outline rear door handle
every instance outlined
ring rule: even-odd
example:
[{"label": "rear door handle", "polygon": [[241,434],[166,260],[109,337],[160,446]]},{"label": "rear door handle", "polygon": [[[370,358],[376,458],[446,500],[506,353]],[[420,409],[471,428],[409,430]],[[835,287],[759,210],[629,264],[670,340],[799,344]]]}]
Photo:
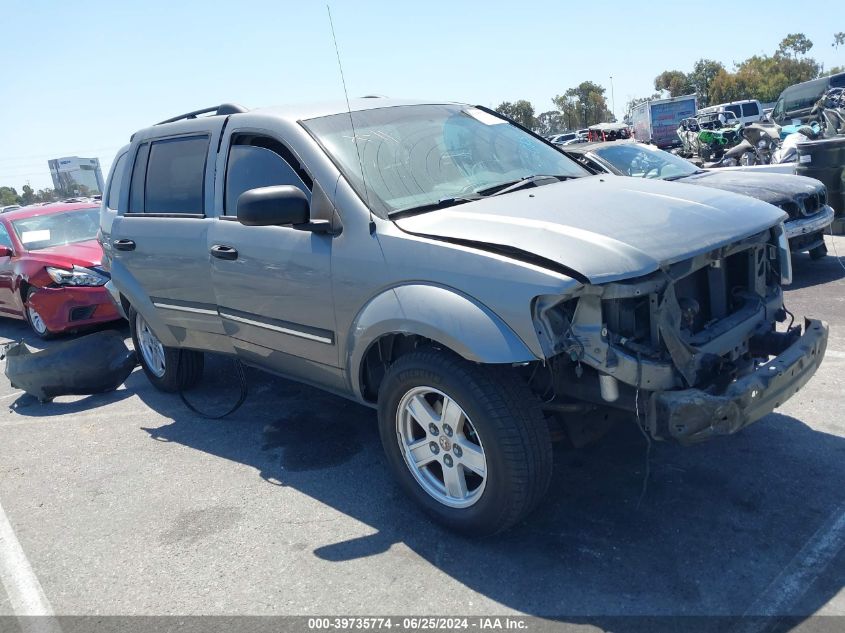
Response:
[{"label": "rear door handle", "polygon": [[113,242],[112,245],[116,250],[125,251],[131,251],[135,249],[136,245],[133,240],[125,239],[118,239]]},{"label": "rear door handle", "polygon": [[214,257],[225,260],[236,260],[238,257],[238,251],[233,247],[225,245],[213,245],[210,250],[210,254]]}]

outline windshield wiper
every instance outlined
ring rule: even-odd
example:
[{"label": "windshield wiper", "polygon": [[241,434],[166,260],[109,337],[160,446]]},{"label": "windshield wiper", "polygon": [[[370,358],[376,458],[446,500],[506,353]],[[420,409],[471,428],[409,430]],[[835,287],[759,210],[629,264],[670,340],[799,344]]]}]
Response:
[{"label": "windshield wiper", "polygon": [[575,176],[557,175],[549,175],[539,174],[526,176],[517,180],[491,186],[477,191],[478,194],[491,197],[501,195],[515,191],[528,186],[540,186],[536,184],[543,180],[547,180],[564,181]]},{"label": "windshield wiper", "polygon": [[484,197],[490,197],[504,194],[525,187],[533,185],[540,181],[546,180],[563,181],[576,176],[556,175],[530,175],[515,181],[501,183],[477,190],[473,193],[465,196],[446,197],[432,203],[398,209],[388,213],[388,217],[394,218],[447,208],[464,203],[478,200]]},{"label": "windshield wiper", "polygon": [[697,175],[707,173],[703,170],[698,170],[693,172],[685,174],[680,174],[667,177],[661,180],[668,181],[672,181],[684,178],[693,175]]},{"label": "windshield wiper", "polygon": [[450,197],[444,198],[432,203],[398,209],[388,213],[388,217],[393,218],[406,216],[436,210],[448,208],[460,204],[477,200],[481,197],[473,194],[472,196]]}]

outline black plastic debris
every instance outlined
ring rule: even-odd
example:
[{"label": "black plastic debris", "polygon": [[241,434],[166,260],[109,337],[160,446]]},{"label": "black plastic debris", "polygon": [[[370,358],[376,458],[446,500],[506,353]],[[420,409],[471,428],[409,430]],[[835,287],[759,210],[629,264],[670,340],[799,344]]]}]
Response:
[{"label": "black plastic debris", "polygon": [[89,395],[113,391],[125,381],[137,363],[135,352],[127,348],[121,335],[113,330],[106,330],[56,344],[44,350],[33,352],[21,341],[7,345],[1,354],[6,360],[5,372],[13,387],[20,389],[44,402],[48,402],[59,395]]}]

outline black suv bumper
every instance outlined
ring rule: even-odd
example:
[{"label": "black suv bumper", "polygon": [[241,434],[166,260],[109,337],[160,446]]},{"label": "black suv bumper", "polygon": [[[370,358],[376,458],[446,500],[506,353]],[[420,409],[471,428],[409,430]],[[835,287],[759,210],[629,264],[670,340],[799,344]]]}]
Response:
[{"label": "black suv bumper", "polygon": [[658,392],[650,400],[647,419],[652,435],[658,439],[674,439],[684,444],[702,441],[718,435],[732,434],[767,415],[796,393],[813,375],[819,367],[826,350],[829,329],[826,323],[819,320],[805,319],[804,333],[790,346],[770,361],[758,367],[754,372],[735,381],[722,394],[712,394],[700,389]]}]

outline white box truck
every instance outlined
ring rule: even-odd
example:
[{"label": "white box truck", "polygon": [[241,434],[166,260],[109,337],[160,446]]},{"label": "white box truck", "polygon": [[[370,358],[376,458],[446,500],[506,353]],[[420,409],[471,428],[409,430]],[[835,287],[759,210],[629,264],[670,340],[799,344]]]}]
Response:
[{"label": "white box truck", "polygon": [[671,147],[681,144],[676,132],[681,120],[695,115],[697,110],[697,97],[693,94],[663,99],[653,100],[641,103],[633,108],[631,116],[634,138],[641,142],[654,144],[661,149]]}]

